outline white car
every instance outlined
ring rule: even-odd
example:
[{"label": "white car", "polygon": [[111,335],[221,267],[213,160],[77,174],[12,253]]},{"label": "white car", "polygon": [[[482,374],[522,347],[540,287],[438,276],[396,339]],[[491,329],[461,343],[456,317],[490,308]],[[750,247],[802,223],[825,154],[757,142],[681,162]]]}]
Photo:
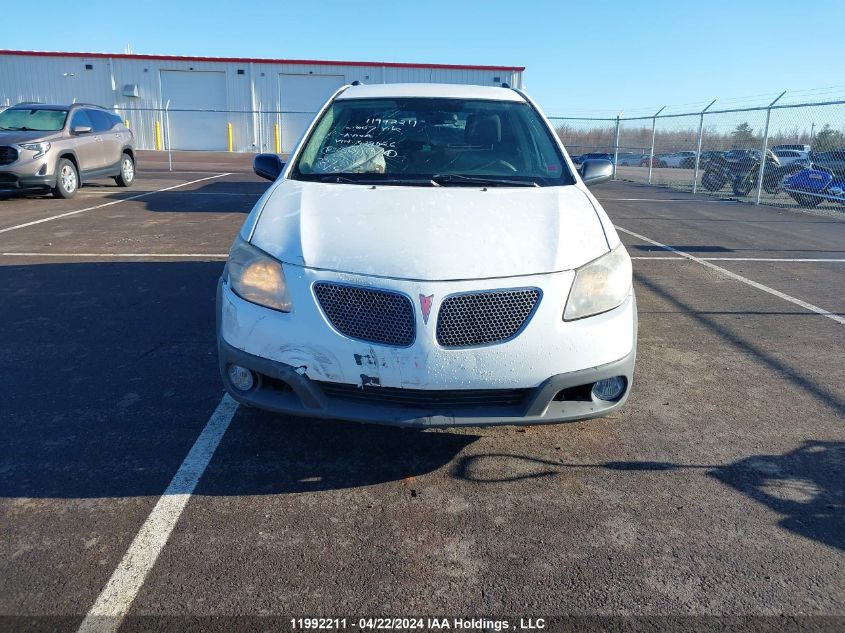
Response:
[{"label": "white car", "polygon": [[773,152],[780,162],[781,166],[787,166],[795,163],[807,166],[809,167],[810,163],[809,152],[794,150],[774,150]]},{"label": "white car", "polygon": [[626,153],[624,154],[620,153],[618,157],[618,166],[639,166],[642,161],[648,159],[649,155],[640,153]]},{"label": "white car", "polygon": [[541,423],[603,416],[621,407],[630,393],[636,356],[637,316],[630,259],[610,220],[584,183],[608,180],[613,166],[607,161],[587,161],[577,173],[547,119],[522,91],[501,87],[399,84],[343,87],[321,109],[284,167],[277,155],[258,155],[254,171],[275,182],[258,201],[233,244],[218,290],[218,342],[220,371],[227,391],[240,403],[287,414],[417,427]]}]

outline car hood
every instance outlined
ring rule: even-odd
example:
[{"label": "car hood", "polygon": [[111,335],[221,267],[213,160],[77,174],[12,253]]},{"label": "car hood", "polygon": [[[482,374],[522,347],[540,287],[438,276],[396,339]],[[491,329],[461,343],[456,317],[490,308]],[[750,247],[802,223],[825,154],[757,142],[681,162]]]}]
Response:
[{"label": "car hood", "polygon": [[0,130],[0,145],[7,145],[51,140],[55,136],[56,132],[34,131],[6,131]]},{"label": "car hood", "polygon": [[284,180],[270,192],[253,231],[251,243],[285,263],[352,273],[421,280],[479,279],[547,273],[576,268],[610,250],[598,215],[586,193],[576,186],[532,188],[418,187],[347,185]]}]

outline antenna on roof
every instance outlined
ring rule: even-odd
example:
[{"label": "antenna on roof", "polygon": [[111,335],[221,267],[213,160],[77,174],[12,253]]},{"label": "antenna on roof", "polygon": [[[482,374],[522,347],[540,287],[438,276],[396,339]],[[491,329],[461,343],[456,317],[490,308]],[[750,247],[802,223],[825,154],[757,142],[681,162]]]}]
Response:
[{"label": "antenna on roof", "polygon": [[511,86],[506,82],[502,82],[501,85],[502,88],[510,88]]},{"label": "antenna on roof", "polygon": [[354,80],[351,84],[353,86],[359,86],[364,84],[362,82],[358,80]]}]

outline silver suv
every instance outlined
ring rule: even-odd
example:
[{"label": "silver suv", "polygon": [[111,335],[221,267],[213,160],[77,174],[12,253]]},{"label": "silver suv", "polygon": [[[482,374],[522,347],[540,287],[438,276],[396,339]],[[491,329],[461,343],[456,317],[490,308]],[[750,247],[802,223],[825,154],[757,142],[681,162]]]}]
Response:
[{"label": "silver suv", "polygon": [[73,198],[82,182],[112,176],[119,186],[129,187],[135,179],[135,155],[132,132],[124,125],[120,117],[98,106],[86,104],[75,104],[66,106],[31,103],[21,103],[0,112],[0,189],[16,189],[49,188],[56,197]]}]

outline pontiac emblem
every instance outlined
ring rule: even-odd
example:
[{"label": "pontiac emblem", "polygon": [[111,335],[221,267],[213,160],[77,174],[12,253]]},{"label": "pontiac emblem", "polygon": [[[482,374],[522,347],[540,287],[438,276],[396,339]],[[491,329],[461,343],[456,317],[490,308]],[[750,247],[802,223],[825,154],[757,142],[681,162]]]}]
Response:
[{"label": "pontiac emblem", "polygon": [[433,299],[433,295],[426,296],[421,294],[419,296],[420,305],[423,317],[424,323],[427,324],[429,319]]}]

